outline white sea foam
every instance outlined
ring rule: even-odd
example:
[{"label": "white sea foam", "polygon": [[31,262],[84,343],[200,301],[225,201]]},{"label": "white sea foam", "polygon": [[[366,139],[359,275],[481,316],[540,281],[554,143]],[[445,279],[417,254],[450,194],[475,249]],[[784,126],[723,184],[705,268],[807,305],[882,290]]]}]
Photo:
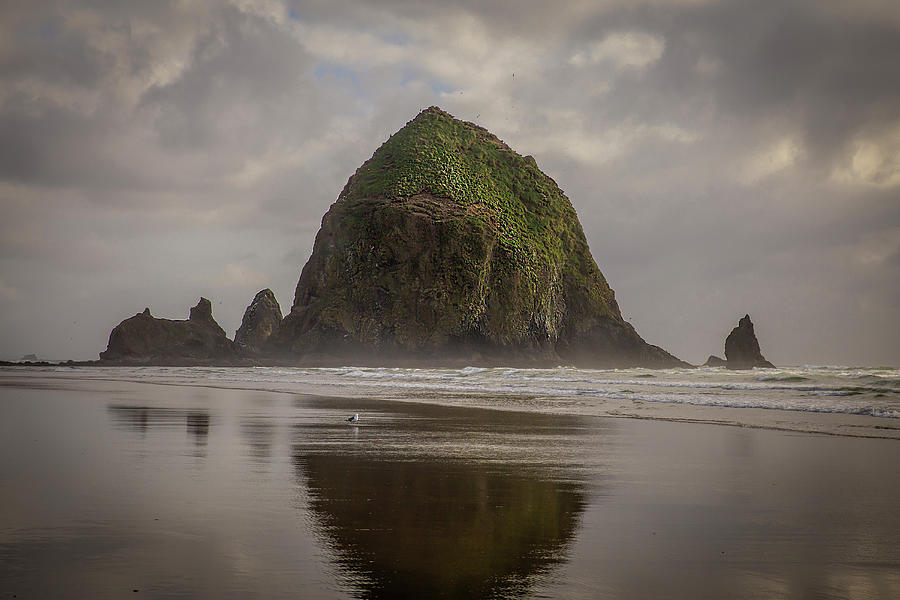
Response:
[{"label": "white sea foam", "polygon": [[[900,419],[900,369],[812,366],[744,371],[730,371],[718,368],[652,370],[642,369],[596,370],[561,367],[546,369],[487,368],[435,369],[348,367],[336,368],[205,368],[151,367],[126,369],[96,368],[80,371],[87,377],[253,387],[285,391],[326,391],[337,395],[353,393],[388,398],[454,397],[453,403],[464,403],[462,396],[492,396],[492,401],[504,406],[524,402],[523,398],[543,399],[528,404],[551,409],[560,405],[556,400],[568,399],[588,414],[597,404],[607,400],[861,415]],[[47,369],[62,374],[70,370],[67,366]]]}]

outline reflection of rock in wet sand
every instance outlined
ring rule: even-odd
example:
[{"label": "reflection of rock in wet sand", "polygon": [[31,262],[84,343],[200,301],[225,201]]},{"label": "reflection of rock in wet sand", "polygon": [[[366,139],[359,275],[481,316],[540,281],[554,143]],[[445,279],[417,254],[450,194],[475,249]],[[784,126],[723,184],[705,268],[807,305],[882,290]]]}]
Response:
[{"label": "reflection of rock in wet sand", "polygon": [[186,427],[187,431],[193,439],[196,446],[205,445],[209,434],[210,420],[209,414],[204,412],[191,412],[186,415]]},{"label": "reflection of rock in wet sand", "polygon": [[574,533],[586,500],[577,484],[546,480],[518,471],[514,468],[439,461],[383,461],[357,455],[296,455],[294,460],[297,471],[310,493],[310,506],[350,580],[359,580],[359,593],[364,598],[484,598],[525,592],[532,577],[558,562]]},{"label": "reflection of rock in wet sand", "polygon": [[267,463],[271,459],[273,440],[275,433],[275,429],[271,422],[257,418],[245,418],[240,425],[240,431],[248,447],[249,453],[253,458],[262,463]]},{"label": "reflection of rock in wet sand", "polygon": [[107,411],[114,425],[124,429],[145,433],[150,425],[151,409],[146,407],[139,407],[112,405],[107,405]]},{"label": "reflection of rock in wet sand", "polygon": [[162,428],[170,428],[184,425],[186,432],[197,446],[202,446],[207,443],[210,427],[210,415],[208,411],[201,409],[153,408],[149,407],[117,405],[111,404],[107,406],[107,411],[115,425],[126,429],[146,433],[147,429]]}]

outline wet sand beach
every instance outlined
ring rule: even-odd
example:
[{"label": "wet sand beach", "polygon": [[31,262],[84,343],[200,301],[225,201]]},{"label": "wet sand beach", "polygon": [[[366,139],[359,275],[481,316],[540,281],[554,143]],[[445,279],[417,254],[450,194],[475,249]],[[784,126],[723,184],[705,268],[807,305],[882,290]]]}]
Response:
[{"label": "wet sand beach", "polygon": [[[80,379],[4,377],[0,382],[0,596],[24,598],[178,598],[429,598],[900,598],[900,480],[896,476],[900,445],[895,439],[875,439],[695,423],[534,412],[254,390]],[[362,417],[356,426],[344,422],[355,411]]]}]

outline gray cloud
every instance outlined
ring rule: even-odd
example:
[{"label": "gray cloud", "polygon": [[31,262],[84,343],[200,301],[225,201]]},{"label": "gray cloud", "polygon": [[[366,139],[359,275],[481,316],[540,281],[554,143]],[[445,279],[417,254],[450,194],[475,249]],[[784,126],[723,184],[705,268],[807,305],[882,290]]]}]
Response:
[{"label": "gray cloud", "polygon": [[272,287],[286,310],[323,214],[355,168],[420,109],[433,103],[492,130],[554,177],[576,206],[595,256],[614,288],[626,314],[646,338],[693,362],[721,349],[723,338],[744,311],[753,314],[766,356],[781,363],[900,363],[900,343],[888,324],[900,320],[900,68],[900,11],[894,3],[871,0],[850,11],[842,2],[616,2],[519,3],[513,12],[505,2],[407,2],[349,3],[236,0],[229,2],[24,2],[0,14],[0,274],[0,356],[96,357],[113,325],[149,304],[155,314],[180,318],[200,294],[213,298],[215,315],[228,331],[237,327],[242,311],[259,287]]}]

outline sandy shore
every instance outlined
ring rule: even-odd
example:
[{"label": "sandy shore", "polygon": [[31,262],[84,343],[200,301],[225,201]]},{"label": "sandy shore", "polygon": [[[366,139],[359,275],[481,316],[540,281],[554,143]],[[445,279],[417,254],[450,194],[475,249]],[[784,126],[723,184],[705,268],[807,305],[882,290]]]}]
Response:
[{"label": "sandy shore", "polygon": [[[308,598],[481,597],[627,598],[632,597],[703,598],[895,598],[900,596],[900,481],[890,475],[900,458],[897,441],[742,427],[718,427],[678,417],[681,422],[455,406],[447,402],[331,397],[294,393],[65,378],[3,377],[0,390],[0,588],[23,597],[114,598],[140,591],[143,597],[258,598],[292,596],[302,589]],[[357,427],[343,421],[352,412],[362,413]]]}]

